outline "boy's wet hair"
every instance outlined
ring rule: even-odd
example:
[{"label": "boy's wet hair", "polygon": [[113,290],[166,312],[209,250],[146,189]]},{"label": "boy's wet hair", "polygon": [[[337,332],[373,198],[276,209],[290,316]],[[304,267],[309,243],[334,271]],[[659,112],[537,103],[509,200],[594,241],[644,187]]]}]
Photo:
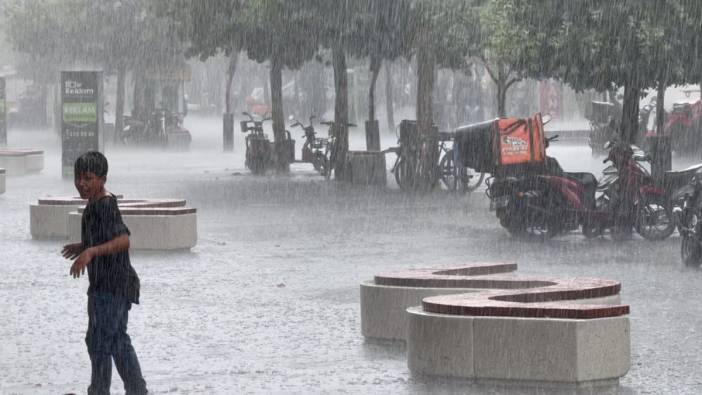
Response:
[{"label": "boy's wet hair", "polygon": [[90,151],[83,154],[78,158],[76,160],[74,164],[74,174],[79,175],[86,172],[91,172],[100,177],[106,176],[108,171],[108,163],[106,157],[102,153],[95,151]]}]

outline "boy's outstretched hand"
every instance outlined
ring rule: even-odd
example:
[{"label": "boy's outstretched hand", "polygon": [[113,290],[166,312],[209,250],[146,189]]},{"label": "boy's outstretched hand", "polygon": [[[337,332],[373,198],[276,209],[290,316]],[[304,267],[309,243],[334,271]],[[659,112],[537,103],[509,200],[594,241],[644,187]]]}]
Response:
[{"label": "boy's outstretched hand", "polygon": [[80,253],[80,254],[71,267],[70,273],[74,278],[78,278],[82,274],[84,274],[87,266],[94,257],[91,249],[87,249]]},{"label": "boy's outstretched hand", "polygon": [[82,243],[75,243],[71,244],[68,244],[63,247],[62,252],[61,252],[63,257],[67,259],[74,259],[78,257],[81,253],[83,250]]}]

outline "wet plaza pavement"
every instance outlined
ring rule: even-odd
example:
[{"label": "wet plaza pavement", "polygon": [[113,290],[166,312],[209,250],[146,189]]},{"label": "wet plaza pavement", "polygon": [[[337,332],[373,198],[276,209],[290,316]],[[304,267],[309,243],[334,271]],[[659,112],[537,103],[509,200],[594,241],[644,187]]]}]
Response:
[{"label": "wet plaza pavement", "polygon": [[[150,389],[156,393],[386,393],[523,392],[525,388],[497,388],[450,380],[411,376],[402,345],[365,341],[360,332],[359,283],[377,273],[420,266],[451,265],[474,261],[517,261],[520,274],[566,277],[581,276],[621,280],[623,302],[631,306],[632,367],[615,390],[621,393],[702,393],[702,336],[702,271],[687,269],[680,263],[678,235],[654,244],[638,237],[619,243],[606,238],[588,240],[579,234],[565,235],[545,243],[532,244],[511,239],[488,210],[488,200],[480,190],[464,197],[440,192],[422,196],[408,196],[395,189],[354,188],[323,181],[308,165],[294,164],[291,177],[251,177],[243,167],[241,140],[234,154],[220,154],[215,125],[206,131],[194,131],[193,149],[184,153],[106,151],[110,166],[107,189],[127,197],[181,197],[198,210],[199,245],[185,253],[132,252],[132,262],[142,280],[141,304],[131,310],[129,329]],[[29,233],[29,204],[40,197],[74,195],[72,182],[61,180],[55,139],[47,132],[29,132],[24,136],[10,135],[10,144],[46,149],[45,168],[41,174],[7,178],[7,192],[0,197],[0,300],[4,301],[0,314],[0,394],[83,392],[91,375],[85,343],[87,278],[76,280],[67,275],[71,263],[60,258],[61,241],[33,241]],[[565,170],[598,169],[600,159],[590,157],[589,147],[556,145],[551,152],[564,161]],[[122,392],[121,380],[114,372],[112,391]]]}]

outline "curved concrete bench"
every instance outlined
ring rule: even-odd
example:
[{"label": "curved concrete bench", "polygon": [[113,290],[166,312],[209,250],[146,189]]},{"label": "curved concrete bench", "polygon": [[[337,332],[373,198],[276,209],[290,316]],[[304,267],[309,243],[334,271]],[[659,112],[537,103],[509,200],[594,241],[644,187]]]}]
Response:
[{"label": "curved concrete bench", "polygon": [[517,265],[513,263],[472,263],[463,266],[440,269],[416,269],[392,273],[376,275],[373,280],[362,283],[360,287],[361,315],[361,321],[362,333],[365,337],[372,338],[396,340],[405,340],[407,336],[407,308],[420,305],[425,297],[444,294],[453,294],[477,291],[475,284],[466,282],[476,276],[513,272],[517,270]]},{"label": "curved concrete bench", "polygon": [[[120,211],[124,222],[131,232],[130,241],[130,248],[141,250],[172,250],[189,249],[197,245],[197,224],[196,209],[186,207],[128,206],[120,206]],[[81,238],[81,222],[83,207],[68,214],[69,240],[77,243]]]},{"label": "curved concrete bench", "polygon": [[408,366],[413,373],[483,380],[505,380],[536,383],[565,383],[571,385],[613,384],[628,371],[630,364],[630,343],[629,306],[619,304],[620,283],[609,280],[582,278],[567,279],[507,277],[503,274],[460,279],[461,286],[480,288],[477,292],[426,297],[420,306],[408,308]]},{"label": "curved concrete bench", "polygon": [[0,194],[4,193],[6,189],[6,173],[4,168],[0,168]]},{"label": "curved concrete bench", "polygon": [[44,166],[44,153],[42,150],[28,149],[23,148],[13,149],[4,148],[0,150],[0,167],[5,168],[8,176],[18,176],[43,170]]},{"label": "curved concrete bench", "polygon": [[[125,222],[132,233],[130,240],[131,247],[137,249],[184,249],[193,247],[197,241],[197,232],[196,209],[186,207],[186,201],[182,199],[125,199],[118,195],[118,203]],[[37,203],[30,205],[30,231],[34,239],[60,238],[69,238],[74,241],[80,240],[80,222],[83,209],[87,201],[74,197],[52,197],[39,199]]]},{"label": "curved concrete bench", "polygon": [[[30,233],[34,239],[51,239],[58,238],[63,239],[67,238],[69,234],[68,225],[68,214],[86,205],[87,201],[77,197],[47,197],[38,199],[38,203],[30,205]],[[120,194],[117,197],[120,205],[124,202],[145,202],[148,200],[124,200]],[[181,206],[185,205],[185,200],[177,200]]]}]

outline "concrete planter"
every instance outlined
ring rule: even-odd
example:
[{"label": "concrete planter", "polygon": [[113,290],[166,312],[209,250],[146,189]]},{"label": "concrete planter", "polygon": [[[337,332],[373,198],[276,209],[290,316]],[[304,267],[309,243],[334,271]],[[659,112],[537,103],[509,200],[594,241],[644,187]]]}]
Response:
[{"label": "concrete planter", "polygon": [[628,372],[630,365],[630,325],[628,316],[611,317],[589,320],[509,317],[484,317],[445,315],[425,312],[420,306],[408,309],[409,320],[408,337],[408,366],[412,372],[431,375],[456,377],[469,379],[506,380],[576,384],[581,383],[600,382],[613,384]]},{"label": "concrete planter", "polygon": [[[428,269],[422,269],[378,275],[372,280],[364,282],[360,285],[361,319],[362,334],[366,337],[371,338],[393,340],[406,340],[408,324],[407,308],[420,305],[423,299],[430,296],[474,292],[478,290],[462,285],[471,285],[447,280],[459,280],[480,275],[506,273],[516,270],[517,265],[512,263],[474,263],[460,268]],[[462,275],[449,274],[445,275],[440,273],[454,273],[457,269]]]},{"label": "concrete planter", "polygon": [[19,176],[31,173],[40,172],[44,166],[44,154],[42,150],[22,149],[0,149],[0,167],[5,168],[6,172],[8,176]]},{"label": "concrete planter", "polygon": [[361,305],[362,331],[365,337],[407,340],[408,366],[413,373],[466,379],[575,386],[593,386],[614,384],[627,373],[630,365],[630,339],[629,306],[620,304],[620,283],[610,280],[583,278],[560,279],[536,277],[520,277],[505,273],[516,270],[516,264],[473,264],[460,267],[437,269],[417,269],[375,276],[374,280],[361,284]]},{"label": "concrete planter", "polygon": [[[187,207],[184,199],[124,199],[118,195],[118,203],[125,223],[131,231],[130,244],[132,249],[171,250],[192,248],[197,242],[197,214],[196,209]],[[69,239],[74,242],[80,241],[80,234],[82,210],[87,202],[79,198],[62,197],[39,199],[37,203],[30,205],[30,231],[34,239]]]},{"label": "concrete planter", "polygon": [[[131,233],[130,240],[130,248],[137,250],[176,250],[189,249],[197,245],[197,225],[196,208],[124,208],[120,209],[124,223],[129,229]],[[68,214],[69,242],[79,242],[81,238],[81,221],[83,208]]]}]

